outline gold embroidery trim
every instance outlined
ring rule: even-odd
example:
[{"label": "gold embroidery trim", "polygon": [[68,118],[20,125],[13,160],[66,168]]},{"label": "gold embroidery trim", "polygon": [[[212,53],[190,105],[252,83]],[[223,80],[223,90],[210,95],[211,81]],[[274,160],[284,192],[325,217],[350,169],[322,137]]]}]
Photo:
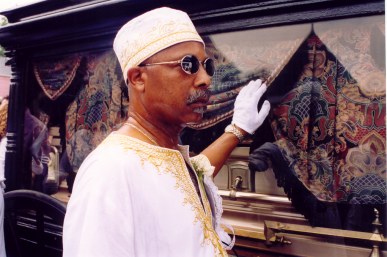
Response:
[{"label": "gold embroidery trim", "polygon": [[[203,188],[199,186],[202,197],[204,208],[204,210],[190,177],[184,160],[180,152],[178,151],[151,145],[131,137],[118,134],[111,134],[102,142],[100,146],[109,145],[120,145],[125,151],[134,151],[141,159],[143,165],[145,161],[147,161],[155,166],[158,171],[172,174],[175,178],[176,183],[175,187],[183,192],[185,197],[183,204],[187,204],[191,205],[195,215],[194,223],[201,222],[201,226],[203,230],[204,242],[203,240],[202,245],[210,243],[212,244],[216,252],[216,256],[228,256],[219,241],[219,239],[212,225],[212,217],[210,205]],[[175,165],[167,165],[172,163]]]}]

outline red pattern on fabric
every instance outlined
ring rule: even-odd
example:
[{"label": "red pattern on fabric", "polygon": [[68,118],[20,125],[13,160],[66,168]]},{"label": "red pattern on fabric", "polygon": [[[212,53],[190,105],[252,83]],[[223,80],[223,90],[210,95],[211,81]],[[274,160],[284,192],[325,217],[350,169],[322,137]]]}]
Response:
[{"label": "red pattern on fabric", "polygon": [[[385,154],[386,136],[385,115],[386,111],[385,98],[381,90],[378,75],[375,84],[371,79],[357,81],[315,34],[306,40],[305,45],[309,61],[305,66],[300,78],[293,87],[272,110],[271,123],[276,141],[289,165],[292,170],[305,187],[320,200],[325,201],[380,204],[386,202]],[[373,82],[374,89],[366,90],[365,81]],[[371,69],[369,65],[364,65],[367,69]]]}]

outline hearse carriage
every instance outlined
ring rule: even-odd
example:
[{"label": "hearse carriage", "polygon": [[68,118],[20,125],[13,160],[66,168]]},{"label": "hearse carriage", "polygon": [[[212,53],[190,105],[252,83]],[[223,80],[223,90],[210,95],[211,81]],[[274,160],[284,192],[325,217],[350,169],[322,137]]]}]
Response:
[{"label": "hearse carriage", "polygon": [[[8,110],[6,163],[5,226],[7,246],[17,256],[61,256],[62,223],[73,180],[82,161],[105,137],[125,121],[130,99],[116,58],[112,50],[112,42],[117,31],[127,20],[153,8],[167,6],[184,10],[189,14],[206,43],[207,53],[216,60],[217,68],[211,86],[212,95],[202,123],[186,127],[181,136],[182,143],[189,144],[193,156],[197,154],[222,133],[231,120],[234,100],[240,89],[252,79],[262,78],[269,86],[264,98],[271,102],[272,108],[267,119],[257,132],[238,146],[214,180],[223,199],[225,223],[231,225],[236,236],[236,244],[230,256],[386,256],[386,137],[385,12],[384,1],[377,0],[337,1],[331,0],[211,1],[139,1],[135,0],[43,1],[3,12],[9,23],[0,28],[0,41],[12,71]],[[50,160],[42,187],[36,187],[36,177],[31,170],[33,154],[24,147],[30,140],[25,136],[30,126],[26,119],[27,112],[49,132]]]}]

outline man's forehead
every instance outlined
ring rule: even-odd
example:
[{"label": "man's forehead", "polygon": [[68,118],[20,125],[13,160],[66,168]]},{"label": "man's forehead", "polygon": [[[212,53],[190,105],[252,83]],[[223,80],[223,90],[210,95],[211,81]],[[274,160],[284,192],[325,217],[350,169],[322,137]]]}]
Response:
[{"label": "man's forehead", "polygon": [[158,59],[160,57],[165,57],[166,55],[169,57],[183,57],[183,56],[188,54],[197,56],[199,58],[202,56],[206,56],[205,48],[203,44],[198,42],[193,41],[189,41],[187,42],[178,43],[176,44],[168,47],[162,50],[151,56],[148,60]]}]

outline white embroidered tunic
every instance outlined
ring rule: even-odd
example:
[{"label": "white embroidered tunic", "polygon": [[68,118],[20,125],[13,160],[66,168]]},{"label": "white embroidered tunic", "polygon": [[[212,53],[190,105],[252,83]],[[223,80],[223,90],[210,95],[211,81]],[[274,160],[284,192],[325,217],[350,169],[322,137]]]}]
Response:
[{"label": "white embroidered tunic", "polygon": [[106,138],[103,143],[86,158],[77,175],[65,218],[63,240],[64,252],[63,257],[130,257],[200,257],[227,256],[212,225],[211,209],[203,188],[199,186],[202,197],[202,204],[192,182],[185,162],[189,163],[188,146],[181,146],[180,152],[151,145],[130,137],[113,133]]}]

